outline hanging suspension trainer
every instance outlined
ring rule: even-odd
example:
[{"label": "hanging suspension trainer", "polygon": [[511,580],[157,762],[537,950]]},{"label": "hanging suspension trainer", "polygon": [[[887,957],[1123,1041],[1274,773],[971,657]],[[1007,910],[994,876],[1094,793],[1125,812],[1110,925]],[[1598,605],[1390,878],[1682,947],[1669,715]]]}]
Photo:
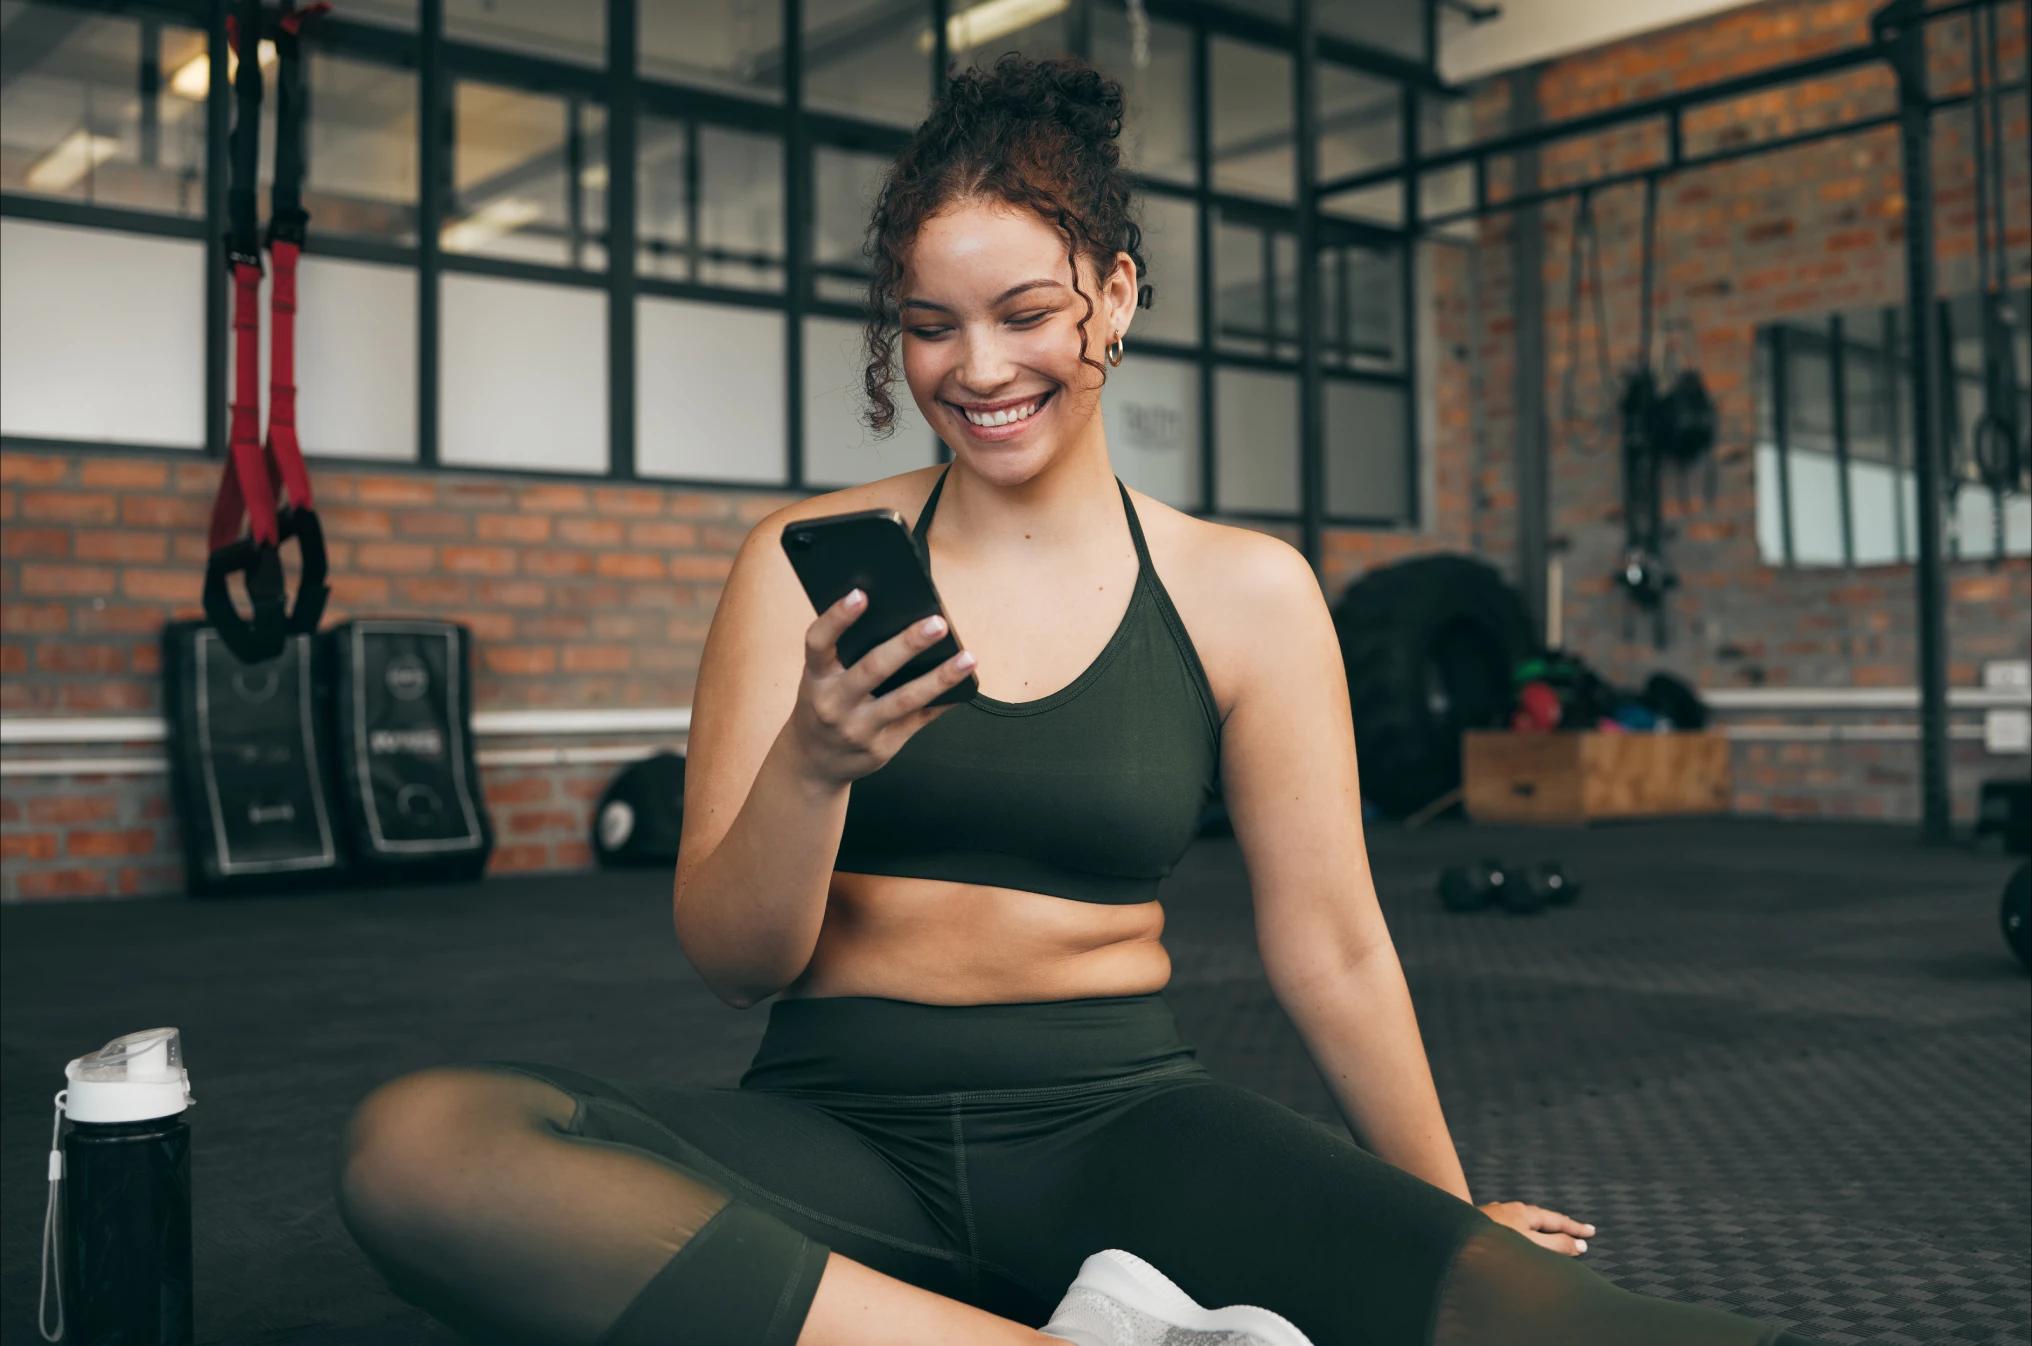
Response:
[{"label": "hanging suspension trainer", "polygon": [[[276,153],[267,244],[274,260],[268,434],[264,442],[259,430],[259,288],[263,272],[256,195],[262,81],[258,50],[264,26],[258,0],[251,0],[228,20],[228,42],[238,57],[230,162],[226,262],[234,284],[235,374],[229,437],[229,456],[213,506],[203,600],[207,617],[229,649],[244,663],[256,663],[279,656],[290,634],[316,632],[328,595],[326,550],[295,428],[294,332],[297,264],[309,219],[300,204],[303,160],[301,25],[330,8],[323,2],[295,12],[286,4],[271,27],[277,51]],[[298,542],[301,563],[296,604],[287,603],[280,545],[293,538]],[[227,586],[228,576],[244,574],[252,617],[242,617]],[[277,509],[278,488],[287,502]]]}]

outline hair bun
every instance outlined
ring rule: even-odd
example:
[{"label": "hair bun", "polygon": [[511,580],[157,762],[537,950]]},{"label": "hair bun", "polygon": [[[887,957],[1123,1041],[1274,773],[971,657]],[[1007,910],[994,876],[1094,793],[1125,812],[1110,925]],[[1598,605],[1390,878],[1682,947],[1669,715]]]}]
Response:
[{"label": "hair bun", "polygon": [[1121,84],[1084,62],[1065,58],[1029,59],[1011,51],[1001,56],[987,69],[972,68],[955,76],[946,96],[951,98],[965,82],[983,107],[994,106],[1033,119],[1046,119],[1057,122],[1092,147],[1108,146],[1121,136],[1125,103]]}]

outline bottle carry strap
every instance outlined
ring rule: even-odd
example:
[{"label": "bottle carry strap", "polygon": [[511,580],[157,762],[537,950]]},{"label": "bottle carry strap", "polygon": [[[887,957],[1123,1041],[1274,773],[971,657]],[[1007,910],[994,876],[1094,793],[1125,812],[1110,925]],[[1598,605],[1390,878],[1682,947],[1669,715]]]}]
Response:
[{"label": "bottle carry strap", "polygon": [[[63,1176],[63,1158],[59,1143],[62,1116],[67,1102],[67,1089],[55,1094],[55,1114],[48,1168],[50,1188],[43,1229],[42,1270],[39,1277],[38,1330],[46,1341],[57,1342],[63,1337],[62,1283],[60,1267],[61,1239],[54,1238],[59,1209],[57,1198],[58,1186]],[[43,1324],[53,1242],[58,1256],[57,1279],[57,1322],[53,1333]]]}]

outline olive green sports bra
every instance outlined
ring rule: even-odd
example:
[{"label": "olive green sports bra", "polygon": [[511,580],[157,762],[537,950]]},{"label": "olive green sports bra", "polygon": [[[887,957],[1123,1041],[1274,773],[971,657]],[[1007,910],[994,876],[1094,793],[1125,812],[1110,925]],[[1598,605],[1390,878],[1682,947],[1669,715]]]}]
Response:
[{"label": "olive green sports bra", "polygon": [[[1014,704],[977,694],[918,731],[884,767],[852,783],[836,871],[939,879],[1024,890],[1102,904],[1147,902],[1197,835],[1199,819],[1219,787],[1219,722],[1216,703],[1197,653],[1152,564],[1130,495],[1117,477],[1139,563],[1136,585],[1119,628],[1090,666],[1067,686],[1041,699]],[[927,532],[947,475],[942,473],[920,514],[912,537],[929,567]]]}]

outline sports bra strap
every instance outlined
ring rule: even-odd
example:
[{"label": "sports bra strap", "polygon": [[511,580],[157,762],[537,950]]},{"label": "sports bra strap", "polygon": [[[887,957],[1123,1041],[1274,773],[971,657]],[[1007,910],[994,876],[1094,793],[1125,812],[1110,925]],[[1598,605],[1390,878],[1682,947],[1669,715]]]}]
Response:
[{"label": "sports bra strap", "polygon": [[[912,532],[912,538],[922,555],[927,546],[928,528],[952,465],[948,463],[938,479],[919,514]],[[1153,570],[1144,535],[1131,498],[1120,478],[1116,476],[1117,485],[1122,497],[1140,567],[1146,572]]]}]

